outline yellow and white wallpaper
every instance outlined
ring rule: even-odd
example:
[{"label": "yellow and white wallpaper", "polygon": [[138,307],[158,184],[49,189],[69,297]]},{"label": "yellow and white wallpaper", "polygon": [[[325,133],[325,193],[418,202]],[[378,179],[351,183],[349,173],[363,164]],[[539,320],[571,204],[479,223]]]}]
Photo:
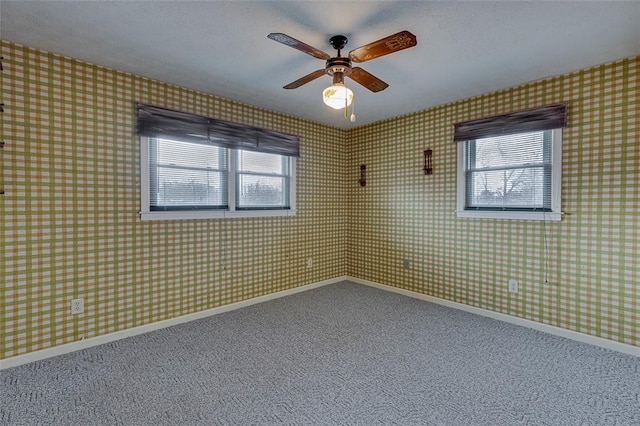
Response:
[{"label": "yellow and white wallpaper", "polygon": [[[0,227],[2,266],[0,359],[150,323],[326,279],[345,273],[345,186],[344,131],[118,71],[3,41],[2,101],[5,105],[2,126],[2,186]],[[297,215],[293,217],[142,222],[140,218],[139,143],[135,133],[135,101],[148,103],[295,134],[301,135],[301,156],[297,163]],[[86,309],[82,315],[70,316],[70,299],[83,296]],[[307,268],[307,259],[313,259],[313,268]]]},{"label": "yellow and white wallpaper", "polygon": [[[639,315],[640,173],[638,86],[639,56],[469,99],[346,131],[8,42],[2,41],[1,101],[6,105],[2,117],[2,168],[0,206],[2,280],[0,288],[0,359],[134,327],[306,284],[345,275],[370,280],[639,346]],[[297,215],[292,217],[140,222],[139,149],[134,126],[137,101],[301,135],[301,150],[297,178]],[[452,140],[453,122],[557,102],[569,103],[569,127],[564,131],[562,199],[566,216],[562,222],[456,219],[456,148]],[[422,175],[422,150],[434,149],[434,175]],[[72,317],[68,311],[71,298],[83,296],[86,312]],[[367,164],[367,187],[358,186],[359,164]],[[521,293],[508,293],[507,280],[518,279]]]},{"label": "yellow and white wallpaper", "polygon": [[[639,95],[640,57],[634,57],[448,104],[351,130],[348,151],[350,177],[347,250],[347,274],[356,277],[633,345],[640,345],[640,114]],[[568,126],[563,133],[562,208],[566,213],[562,222],[547,222],[456,218],[456,146],[453,141],[453,123],[461,121],[546,105],[560,102],[568,103]],[[434,175],[422,174],[423,149],[432,148]],[[367,186],[359,188],[357,181],[361,163],[367,166]],[[509,279],[516,279],[521,286],[518,294],[508,293]],[[405,258],[412,264],[408,269],[404,267]]]}]

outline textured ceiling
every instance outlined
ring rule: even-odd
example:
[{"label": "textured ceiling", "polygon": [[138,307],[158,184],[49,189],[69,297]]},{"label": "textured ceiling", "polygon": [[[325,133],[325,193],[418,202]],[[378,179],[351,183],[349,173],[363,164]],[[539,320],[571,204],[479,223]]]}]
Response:
[{"label": "textured ceiling", "polygon": [[[210,93],[223,97],[342,128],[348,128],[412,112],[433,106],[640,53],[640,2],[583,2],[509,1],[493,2],[415,1],[345,1],[341,2],[239,1],[20,1],[1,0],[0,5],[0,38],[11,41]],[[355,124],[344,120],[342,112],[329,109],[321,102],[321,92],[331,81],[325,76],[294,90],[283,90],[282,86],[324,66],[324,62],[268,39],[269,32],[283,32],[334,56],[327,39],[336,34],[345,34],[349,39],[345,52],[404,29],[416,34],[418,42],[416,47],[360,64],[366,70],[388,83],[390,88],[374,94],[351,81],[355,93],[357,120]]]}]

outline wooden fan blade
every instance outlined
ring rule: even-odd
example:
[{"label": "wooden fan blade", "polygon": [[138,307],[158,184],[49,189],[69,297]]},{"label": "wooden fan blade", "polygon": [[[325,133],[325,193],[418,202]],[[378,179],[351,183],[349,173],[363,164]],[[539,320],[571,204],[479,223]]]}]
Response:
[{"label": "wooden fan blade", "polygon": [[299,87],[326,74],[324,69],[320,69],[313,72],[302,77],[294,82],[290,83],[283,87],[285,89],[294,89]]},{"label": "wooden fan blade", "polygon": [[363,62],[405,49],[415,46],[417,42],[416,36],[408,31],[402,31],[355,49],[349,53],[349,58],[355,62]]},{"label": "wooden fan blade", "polygon": [[373,92],[378,92],[383,90],[387,88],[388,84],[371,74],[359,67],[354,67],[348,77],[349,77],[355,81]]},{"label": "wooden fan blade", "polygon": [[328,54],[322,51],[304,43],[298,40],[283,33],[270,33],[267,37],[273,40],[308,54],[314,57],[319,59],[326,60],[330,58]]}]

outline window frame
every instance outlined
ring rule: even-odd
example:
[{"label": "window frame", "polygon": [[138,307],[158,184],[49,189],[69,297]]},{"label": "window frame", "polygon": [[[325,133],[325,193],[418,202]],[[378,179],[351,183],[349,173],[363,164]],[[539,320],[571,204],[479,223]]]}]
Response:
[{"label": "window frame", "polygon": [[457,206],[456,213],[458,218],[508,219],[519,220],[533,220],[556,221],[562,220],[561,201],[562,157],[562,128],[556,129],[551,129],[551,150],[552,154],[551,169],[551,211],[515,210],[503,210],[492,208],[476,208],[468,209],[466,205],[466,177],[465,168],[466,152],[470,141],[457,142]]},{"label": "window frame", "polygon": [[289,186],[288,190],[289,200],[289,208],[278,207],[274,209],[266,208],[244,209],[239,210],[236,206],[237,195],[236,193],[238,173],[237,149],[228,148],[227,158],[229,163],[227,171],[228,209],[221,209],[171,210],[150,210],[151,196],[150,192],[151,184],[150,143],[152,138],[147,136],[140,136],[140,189],[141,193],[140,216],[142,221],[165,220],[215,219],[296,216],[296,156],[285,156],[289,162]]}]

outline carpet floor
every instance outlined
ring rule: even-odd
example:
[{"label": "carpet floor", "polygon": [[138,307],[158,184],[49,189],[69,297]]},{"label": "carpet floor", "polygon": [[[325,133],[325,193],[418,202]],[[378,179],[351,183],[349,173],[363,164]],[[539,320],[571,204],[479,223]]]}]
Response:
[{"label": "carpet floor", "polygon": [[301,425],[640,425],[640,359],[457,310],[349,282],[342,282],[223,314],[9,369],[0,372],[0,425],[253,425],[276,424]]}]

